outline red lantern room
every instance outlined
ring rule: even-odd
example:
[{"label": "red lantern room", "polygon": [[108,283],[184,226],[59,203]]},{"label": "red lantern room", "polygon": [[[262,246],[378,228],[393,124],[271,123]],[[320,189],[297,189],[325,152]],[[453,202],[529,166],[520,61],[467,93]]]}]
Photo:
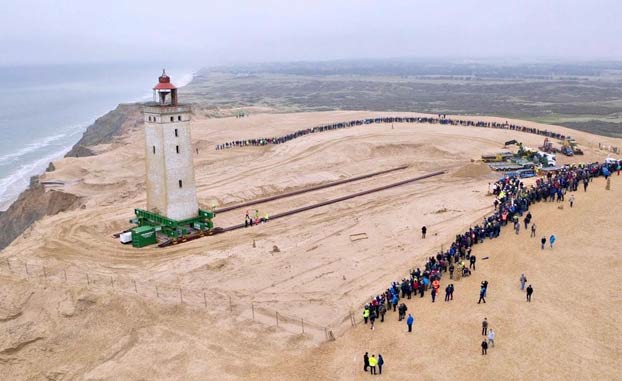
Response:
[{"label": "red lantern room", "polygon": [[[163,68],[163,73],[159,78],[158,82],[153,89],[154,91],[154,101],[163,106],[177,106],[177,89],[170,81],[170,77],[166,74]],[[170,97],[166,96],[170,95]]]}]

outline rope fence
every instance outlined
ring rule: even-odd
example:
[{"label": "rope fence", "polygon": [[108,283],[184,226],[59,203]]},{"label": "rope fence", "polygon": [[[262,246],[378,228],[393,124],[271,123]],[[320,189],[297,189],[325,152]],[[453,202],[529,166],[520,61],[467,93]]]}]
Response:
[{"label": "rope fence", "polygon": [[[82,286],[95,290],[112,291],[119,294],[130,294],[164,303],[182,304],[205,310],[209,313],[218,312],[237,314],[242,317],[267,326],[273,326],[293,334],[303,334],[311,336],[322,341],[331,341],[353,327],[363,322],[361,311],[364,304],[370,302],[367,298],[356,308],[333,320],[328,326],[314,322],[304,318],[286,314],[265,305],[260,302],[252,302],[237,300],[222,291],[210,289],[198,289],[169,283],[142,281],[123,275],[93,271],[80,271],[26,262],[20,259],[7,257],[0,259],[0,272],[32,281],[47,282],[77,286]],[[478,222],[482,217],[477,217],[468,227]],[[483,215],[488,214],[493,207],[483,207],[487,211]]]},{"label": "rope fence", "polygon": [[283,313],[260,303],[244,301],[232,298],[232,296],[217,290],[199,289],[167,283],[142,281],[123,275],[93,271],[78,271],[26,262],[19,259],[6,257],[0,260],[0,273],[35,282],[51,282],[62,285],[82,286],[92,290],[105,291],[111,291],[120,294],[132,294],[145,299],[156,300],[161,303],[168,303],[181,304],[203,310],[209,313],[220,312],[235,314],[263,325],[276,327],[284,331],[294,334],[304,334],[323,341],[333,340],[334,336],[330,328],[307,319]]}]

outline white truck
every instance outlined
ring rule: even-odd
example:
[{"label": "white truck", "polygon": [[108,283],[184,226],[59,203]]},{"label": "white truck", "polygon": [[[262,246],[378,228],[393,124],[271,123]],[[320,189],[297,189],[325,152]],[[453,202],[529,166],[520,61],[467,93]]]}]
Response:
[{"label": "white truck", "polygon": [[549,167],[555,167],[556,165],[556,157],[554,154],[545,152],[543,151],[539,151],[537,154],[541,157],[546,158],[548,164],[546,165]]}]

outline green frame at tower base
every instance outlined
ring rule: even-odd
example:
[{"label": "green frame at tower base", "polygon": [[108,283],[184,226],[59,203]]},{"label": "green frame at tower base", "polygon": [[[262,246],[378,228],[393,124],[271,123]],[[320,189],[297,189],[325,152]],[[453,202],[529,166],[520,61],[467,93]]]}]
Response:
[{"label": "green frame at tower base", "polygon": [[[181,220],[174,220],[153,212],[151,212],[141,209],[134,209],[136,217],[129,221],[138,227],[131,229],[133,237],[140,234],[141,228],[152,227],[155,232],[154,236],[158,234],[166,236],[168,238],[181,238],[189,234],[197,231],[210,232],[214,226],[212,221],[215,216],[215,212],[199,209],[197,216],[189,219]],[[136,247],[141,247],[157,243],[155,240],[139,240],[133,244]]]}]

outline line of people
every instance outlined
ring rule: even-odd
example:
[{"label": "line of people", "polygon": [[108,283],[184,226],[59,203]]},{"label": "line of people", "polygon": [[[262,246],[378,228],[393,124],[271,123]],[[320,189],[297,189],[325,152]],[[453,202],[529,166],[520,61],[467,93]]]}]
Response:
[{"label": "line of people", "polygon": [[446,125],[489,128],[504,129],[534,134],[540,135],[556,139],[564,140],[567,136],[551,131],[523,126],[516,124],[484,121],[476,121],[448,118],[444,115],[439,114],[438,117],[391,117],[369,118],[329,124],[303,129],[287,134],[280,136],[236,140],[216,145],[216,150],[222,150],[237,147],[256,146],[260,146],[285,143],[294,139],[310,134],[364,125],[386,123],[414,123]]},{"label": "line of people", "polygon": [[494,347],[496,334],[492,328],[489,328],[489,323],[486,317],[485,317],[482,323],[482,336],[484,336],[484,339],[481,344],[482,351],[482,355],[487,355],[487,351],[489,347]]},{"label": "line of people", "polygon": [[[499,237],[502,227],[512,222],[517,233],[516,225],[520,226],[520,218],[525,214],[523,221],[526,231],[531,224],[531,237],[535,237],[536,230],[532,215],[529,211],[529,206],[537,202],[562,202],[567,192],[578,191],[578,184],[583,184],[585,192],[593,178],[601,176],[608,177],[608,164],[592,163],[593,164],[566,167],[537,179],[535,183],[528,187],[518,178],[514,176],[501,178],[494,184],[493,193],[495,197],[493,213],[483,219],[481,223],[456,236],[455,240],[447,250],[427,259],[423,271],[419,268],[410,271],[410,277],[399,282],[395,281],[381,294],[376,296],[364,307],[363,314],[365,325],[370,320],[372,324],[378,315],[383,323],[387,311],[398,311],[398,321],[405,319],[408,327],[408,332],[412,332],[413,317],[410,313],[406,319],[407,306],[403,301],[417,296],[424,297],[425,292],[431,289],[431,297],[433,303],[440,288],[440,281],[444,273],[448,273],[450,281],[454,279],[454,272],[457,266],[459,274],[464,274],[464,269],[476,271],[476,258],[472,251],[473,247],[487,239]],[[495,331],[487,332],[487,322],[483,328],[483,334],[486,338],[481,345],[483,355],[487,354],[488,345],[494,347]],[[530,303],[534,291],[531,283],[525,290],[526,278],[523,273],[520,279],[521,291],[525,291],[526,299]],[[486,303],[486,296],[489,285],[485,279],[481,284],[478,303]],[[454,285],[450,282],[445,289],[445,301],[453,300]],[[551,249],[557,238],[552,234],[549,240]],[[426,226],[422,230],[422,240],[427,232]],[[574,204],[574,196],[570,195],[569,202]],[[469,261],[468,269],[465,264],[465,260]],[[546,235],[543,239],[543,246],[546,242]]]},{"label": "line of people", "polygon": [[[538,201],[552,202],[556,196],[560,202],[567,191],[576,191],[579,182],[583,182],[585,191],[592,178],[602,175],[602,170],[607,165],[595,163],[561,169],[558,173],[549,173],[544,177],[537,179],[534,185],[526,187],[519,177],[505,177],[497,181],[494,185],[493,193],[496,197],[494,203],[494,212],[483,219],[481,224],[477,224],[462,234],[458,234],[452,244],[447,250],[427,259],[423,271],[419,268],[410,271],[410,278],[405,278],[400,282],[395,281],[381,294],[374,297],[364,308],[365,322],[380,317],[382,322],[387,310],[396,310],[400,305],[400,312],[406,312],[399,300],[410,299],[418,294],[422,299],[426,291],[430,290],[433,303],[440,290],[440,281],[444,273],[448,273],[450,281],[456,278],[455,269],[462,276],[468,276],[476,267],[476,257],[472,252],[473,247],[487,239],[499,237],[502,228],[511,222],[516,226],[520,227],[519,219],[526,213],[524,220],[525,228],[528,229],[533,217],[529,211],[529,206]],[[454,286],[446,288],[446,299],[452,300]],[[552,248],[556,240],[555,235],[551,235],[548,242]],[[532,238],[536,234],[535,224],[532,224]],[[465,260],[469,261],[469,267],[465,265]],[[399,321],[405,314],[400,313]]]}]

